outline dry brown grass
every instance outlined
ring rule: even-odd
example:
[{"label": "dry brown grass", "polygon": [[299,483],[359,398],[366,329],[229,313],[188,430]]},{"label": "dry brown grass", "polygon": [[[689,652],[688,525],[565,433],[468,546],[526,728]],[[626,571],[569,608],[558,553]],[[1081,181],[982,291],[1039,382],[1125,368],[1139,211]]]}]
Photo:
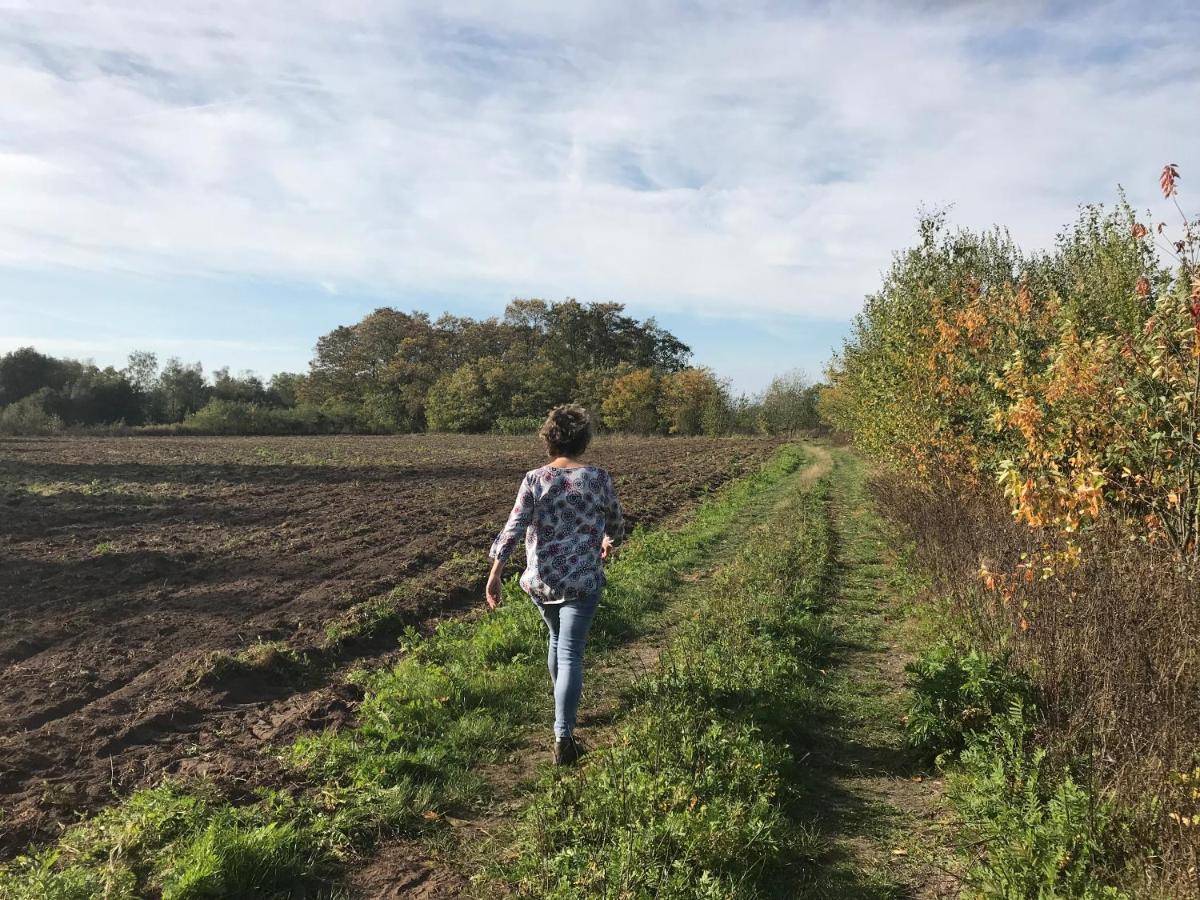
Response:
[{"label": "dry brown grass", "polygon": [[1114,797],[1131,815],[1129,847],[1144,860],[1147,891],[1174,896],[1197,896],[1200,850],[1200,785],[1190,774],[1200,762],[1200,572],[1168,552],[1132,539],[1127,531],[1105,524],[1077,537],[1083,562],[1071,571],[1011,580],[1006,590],[988,589],[979,574],[982,565],[992,572],[1015,572],[1023,561],[1034,558],[1048,537],[1014,521],[1001,497],[984,489],[930,482],[920,491],[901,479],[884,477],[875,482],[874,491],[883,508],[909,531],[939,593],[951,605],[954,618],[964,623],[972,640],[992,650],[1009,650],[1015,665],[1034,674],[1047,718],[1045,741],[1052,751],[1074,760],[1091,787]]}]

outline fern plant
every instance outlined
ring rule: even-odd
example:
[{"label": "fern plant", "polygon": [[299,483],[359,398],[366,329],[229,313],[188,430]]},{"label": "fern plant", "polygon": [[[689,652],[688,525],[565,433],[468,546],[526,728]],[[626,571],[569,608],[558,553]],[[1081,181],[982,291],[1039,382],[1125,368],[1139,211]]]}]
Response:
[{"label": "fern plant", "polygon": [[906,667],[911,695],[906,722],[906,733],[909,744],[941,764],[956,758],[966,746],[971,736],[986,730],[994,717],[1004,713],[1019,701],[1026,709],[1032,709],[1032,689],[1027,676],[1010,672],[1007,659],[975,650],[963,653],[947,643],[931,648]]}]

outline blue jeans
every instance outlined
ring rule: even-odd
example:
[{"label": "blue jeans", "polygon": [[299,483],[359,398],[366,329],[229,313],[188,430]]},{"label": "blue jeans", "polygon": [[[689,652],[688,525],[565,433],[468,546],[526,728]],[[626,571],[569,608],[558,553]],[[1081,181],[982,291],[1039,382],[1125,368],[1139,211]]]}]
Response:
[{"label": "blue jeans", "polygon": [[592,621],[600,599],[598,592],[593,597],[561,604],[536,603],[549,630],[548,653],[548,668],[553,684],[555,703],[554,734],[559,739],[570,736],[574,732],[582,687],[584,649]]}]

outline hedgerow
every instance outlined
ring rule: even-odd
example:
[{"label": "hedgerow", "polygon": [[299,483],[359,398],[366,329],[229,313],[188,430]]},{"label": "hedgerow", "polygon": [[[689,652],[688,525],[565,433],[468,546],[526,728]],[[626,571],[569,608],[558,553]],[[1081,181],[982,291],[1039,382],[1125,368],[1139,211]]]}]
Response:
[{"label": "hedgerow", "polygon": [[[833,363],[822,412],[882,466],[877,497],[910,531],[971,644],[1031,674],[1046,718],[1036,737],[1053,759],[1088,759],[1088,789],[1097,802],[1112,800],[1132,812],[1131,846],[1141,854],[1146,884],[1167,892],[1193,887],[1200,842],[1191,802],[1176,787],[1200,762],[1200,653],[1194,639],[1200,620],[1200,225],[1182,213],[1175,224],[1150,221],[1122,203],[1114,212],[1088,206],[1048,253],[1024,255],[1005,231],[951,232],[941,216],[923,221],[917,246],[898,255],[880,291],[869,297],[850,338]],[[1174,203],[1179,171],[1168,165],[1161,176],[1163,194]]]}]

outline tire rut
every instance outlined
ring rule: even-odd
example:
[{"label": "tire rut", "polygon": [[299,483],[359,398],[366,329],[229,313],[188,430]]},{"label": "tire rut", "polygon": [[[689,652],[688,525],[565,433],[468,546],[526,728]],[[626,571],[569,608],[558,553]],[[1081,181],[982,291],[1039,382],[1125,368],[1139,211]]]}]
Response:
[{"label": "tire rut", "polygon": [[823,840],[826,850],[818,860],[813,882],[798,896],[816,898],[917,898],[933,900],[960,896],[960,879],[946,866],[950,821],[941,781],[921,766],[906,746],[903,730],[906,664],[912,657],[907,638],[911,591],[901,580],[890,537],[881,530],[863,490],[864,477],[854,456],[838,450],[831,464],[834,490],[831,512],[836,537],[839,575],[826,615],[835,635],[826,681],[826,713],[806,749],[811,766],[808,783],[811,824]]}]

